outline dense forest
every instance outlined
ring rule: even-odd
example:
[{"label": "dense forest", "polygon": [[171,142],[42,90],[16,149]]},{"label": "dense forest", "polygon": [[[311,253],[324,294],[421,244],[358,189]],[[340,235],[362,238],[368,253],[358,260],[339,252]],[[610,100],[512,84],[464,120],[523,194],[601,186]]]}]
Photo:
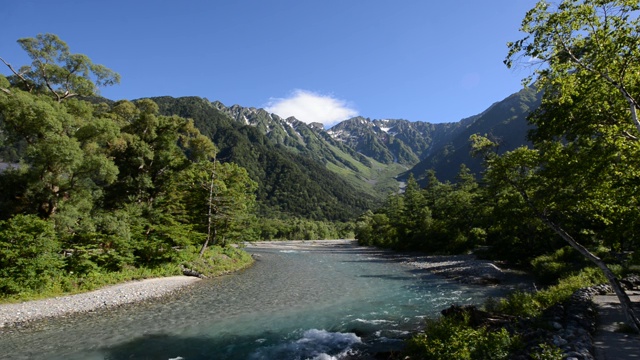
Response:
[{"label": "dense forest", "polygon": [[98,87],[118,84],[118,74],[80,54],[71,53],[66,43],[53,34],[41,34],[34,38],[18,39],[19,44],[34,62],[17,69],[3,59],[13,75],[0,77],[0,285],[0,295],[11,297],[38,296],[93,288],[102,284],[151,275],[177,274],[186,269],[207,274],[245,266],[251,261],[247,254],[228,246],[234,243],[263,239],[318,239],[353,237],[353,217],[373,206],[377,198],[361,191],[317,161],[274,144],[255,128],[238,124],[208,101],[197,98],[164,98],[112,101],[98,96]]},{"label": "dense forest", "polygon": [[55,35],[47,34],[18,41],[34,62],[15,71],[13,76],[0,78],[0,148],[4,168],[0,175],[0,294],[5,295],[49,291],[72,291],[93,286],[114,276],[144,276],[149,272],[180,273],[180,267],[198,267],[198,263],[222,257],[248,263],[248,256],[224,245],[244,237],[252,238],[256,186],[245,169],[233,163],[222,163],[216,160],[217,149],[210,139],[200,133],[190,119],[161,115],[157,104],[150,100],[128,101],[95,104],[81,99],[95,94],[98,86],[118,83],[118,75],[105,67],[94,64],[84,55],[70,53],[66,44]]}]

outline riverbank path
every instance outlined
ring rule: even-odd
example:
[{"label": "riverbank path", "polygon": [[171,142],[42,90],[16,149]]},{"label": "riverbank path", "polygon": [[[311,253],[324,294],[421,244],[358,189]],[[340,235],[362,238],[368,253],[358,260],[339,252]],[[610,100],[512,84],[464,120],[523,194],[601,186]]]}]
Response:
[{"label": "riverbank path", "polygon": [[[595,357],[598,360],[640,360],[640,335],[620,331],[625,322],[625,318],[622,312],[620,304],[616,295],[595,295],[592,300],[596,303],[598,314],[598,328],[594,337]],[[633,291],[627,291],[637,313],[640,313],[640,291],[635,290]]]}]

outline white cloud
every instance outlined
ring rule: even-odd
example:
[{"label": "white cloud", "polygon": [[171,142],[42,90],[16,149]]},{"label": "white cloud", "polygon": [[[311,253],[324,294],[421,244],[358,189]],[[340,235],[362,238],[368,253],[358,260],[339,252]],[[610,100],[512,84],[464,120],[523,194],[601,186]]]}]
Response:
[{"label": "white cloud", "polygon": [[326,127],[358,115],[358,112],[346,101],[335,98],[329,95],[323,95],[309,91],[297,89],[293,91],[290,97],[284,98],[272,98],[265,109],[269,112],[274,113],[283,118],[287,118],[293,116],[299,120],[308,123],[316,122],[324,124]]}]

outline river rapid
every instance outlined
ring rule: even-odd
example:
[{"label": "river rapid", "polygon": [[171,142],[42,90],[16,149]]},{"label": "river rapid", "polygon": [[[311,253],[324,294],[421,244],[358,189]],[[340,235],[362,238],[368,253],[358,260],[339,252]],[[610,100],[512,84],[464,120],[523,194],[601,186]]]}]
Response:
[{"label": "river rapid", "polygon": [[256,257],[256,263],[248,269],[228,276],[200,281],[176,294],[154,301],[106,310],[43,321],[3,334],[0,338],[0,359],[157,359],[170,360],[223,359],[338,359],[367,358],[367,354],[400,349],[403,338],[422,326],[426,318],[438,316],[440,310],[452,304],[478,304],[488,297],[501,295],[501,288],[463,285],[421,271],[383,256],[380,250],[358,246],[349,241],[264,243],[250,246],[246,249]]}]

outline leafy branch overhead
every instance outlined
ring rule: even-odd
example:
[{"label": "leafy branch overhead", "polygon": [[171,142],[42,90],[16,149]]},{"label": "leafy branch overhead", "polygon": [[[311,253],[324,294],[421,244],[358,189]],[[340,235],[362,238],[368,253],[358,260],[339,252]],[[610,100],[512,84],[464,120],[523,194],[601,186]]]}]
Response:
[{"label": "leafy branch overhead", "polygon": [[[606,117],[614,126],[626,123],[635,127],[635,136],[626,127],[620,130],[626,137],[636,140],[640,131],[640,121],[637,114],[640,104],[637,84],[640,67],[640,21],[638,14],[640,2],[632,0],[601,1],[597,0],[566,0],[554,7],[546,1],[540,1],[526,15],[522,22],[521,30],[528,35],[517,41],[508,43],[509,51],[504,63],[509,67],[516,65],[535,64],[539,66],[532,75],[524,79],[525,85],[535,84],[548,94],[546,101],[571,104],[576,97],[595,88],[605,88],[612,96],[600,103],[599,109],[594,109],[594,118]],[[616,96],[624,100],[628,115],[616,118],[617,114],[611,113],[610,102],[616,101]],[[574,124],[567,124],[569,131],[578,131]]]},{"label": "leafy branch overhead", "polygon": [[22,38],[17,41],[22,48],[32,60],[31,65],[22,66],[17,70],[3,58],[0,59],[11,71],[14,75],[14,83],[20,84],[22,88],[30,92],[39,91],[50,92],[59,103],[65,99],[77,96],[90,96],[98,94],[98,88],[118,84],[120,80],[120,75],[105,66],[93,63],[86,55],[71,53],[67,44],[54,34],[40,34],[33,38]]}]

